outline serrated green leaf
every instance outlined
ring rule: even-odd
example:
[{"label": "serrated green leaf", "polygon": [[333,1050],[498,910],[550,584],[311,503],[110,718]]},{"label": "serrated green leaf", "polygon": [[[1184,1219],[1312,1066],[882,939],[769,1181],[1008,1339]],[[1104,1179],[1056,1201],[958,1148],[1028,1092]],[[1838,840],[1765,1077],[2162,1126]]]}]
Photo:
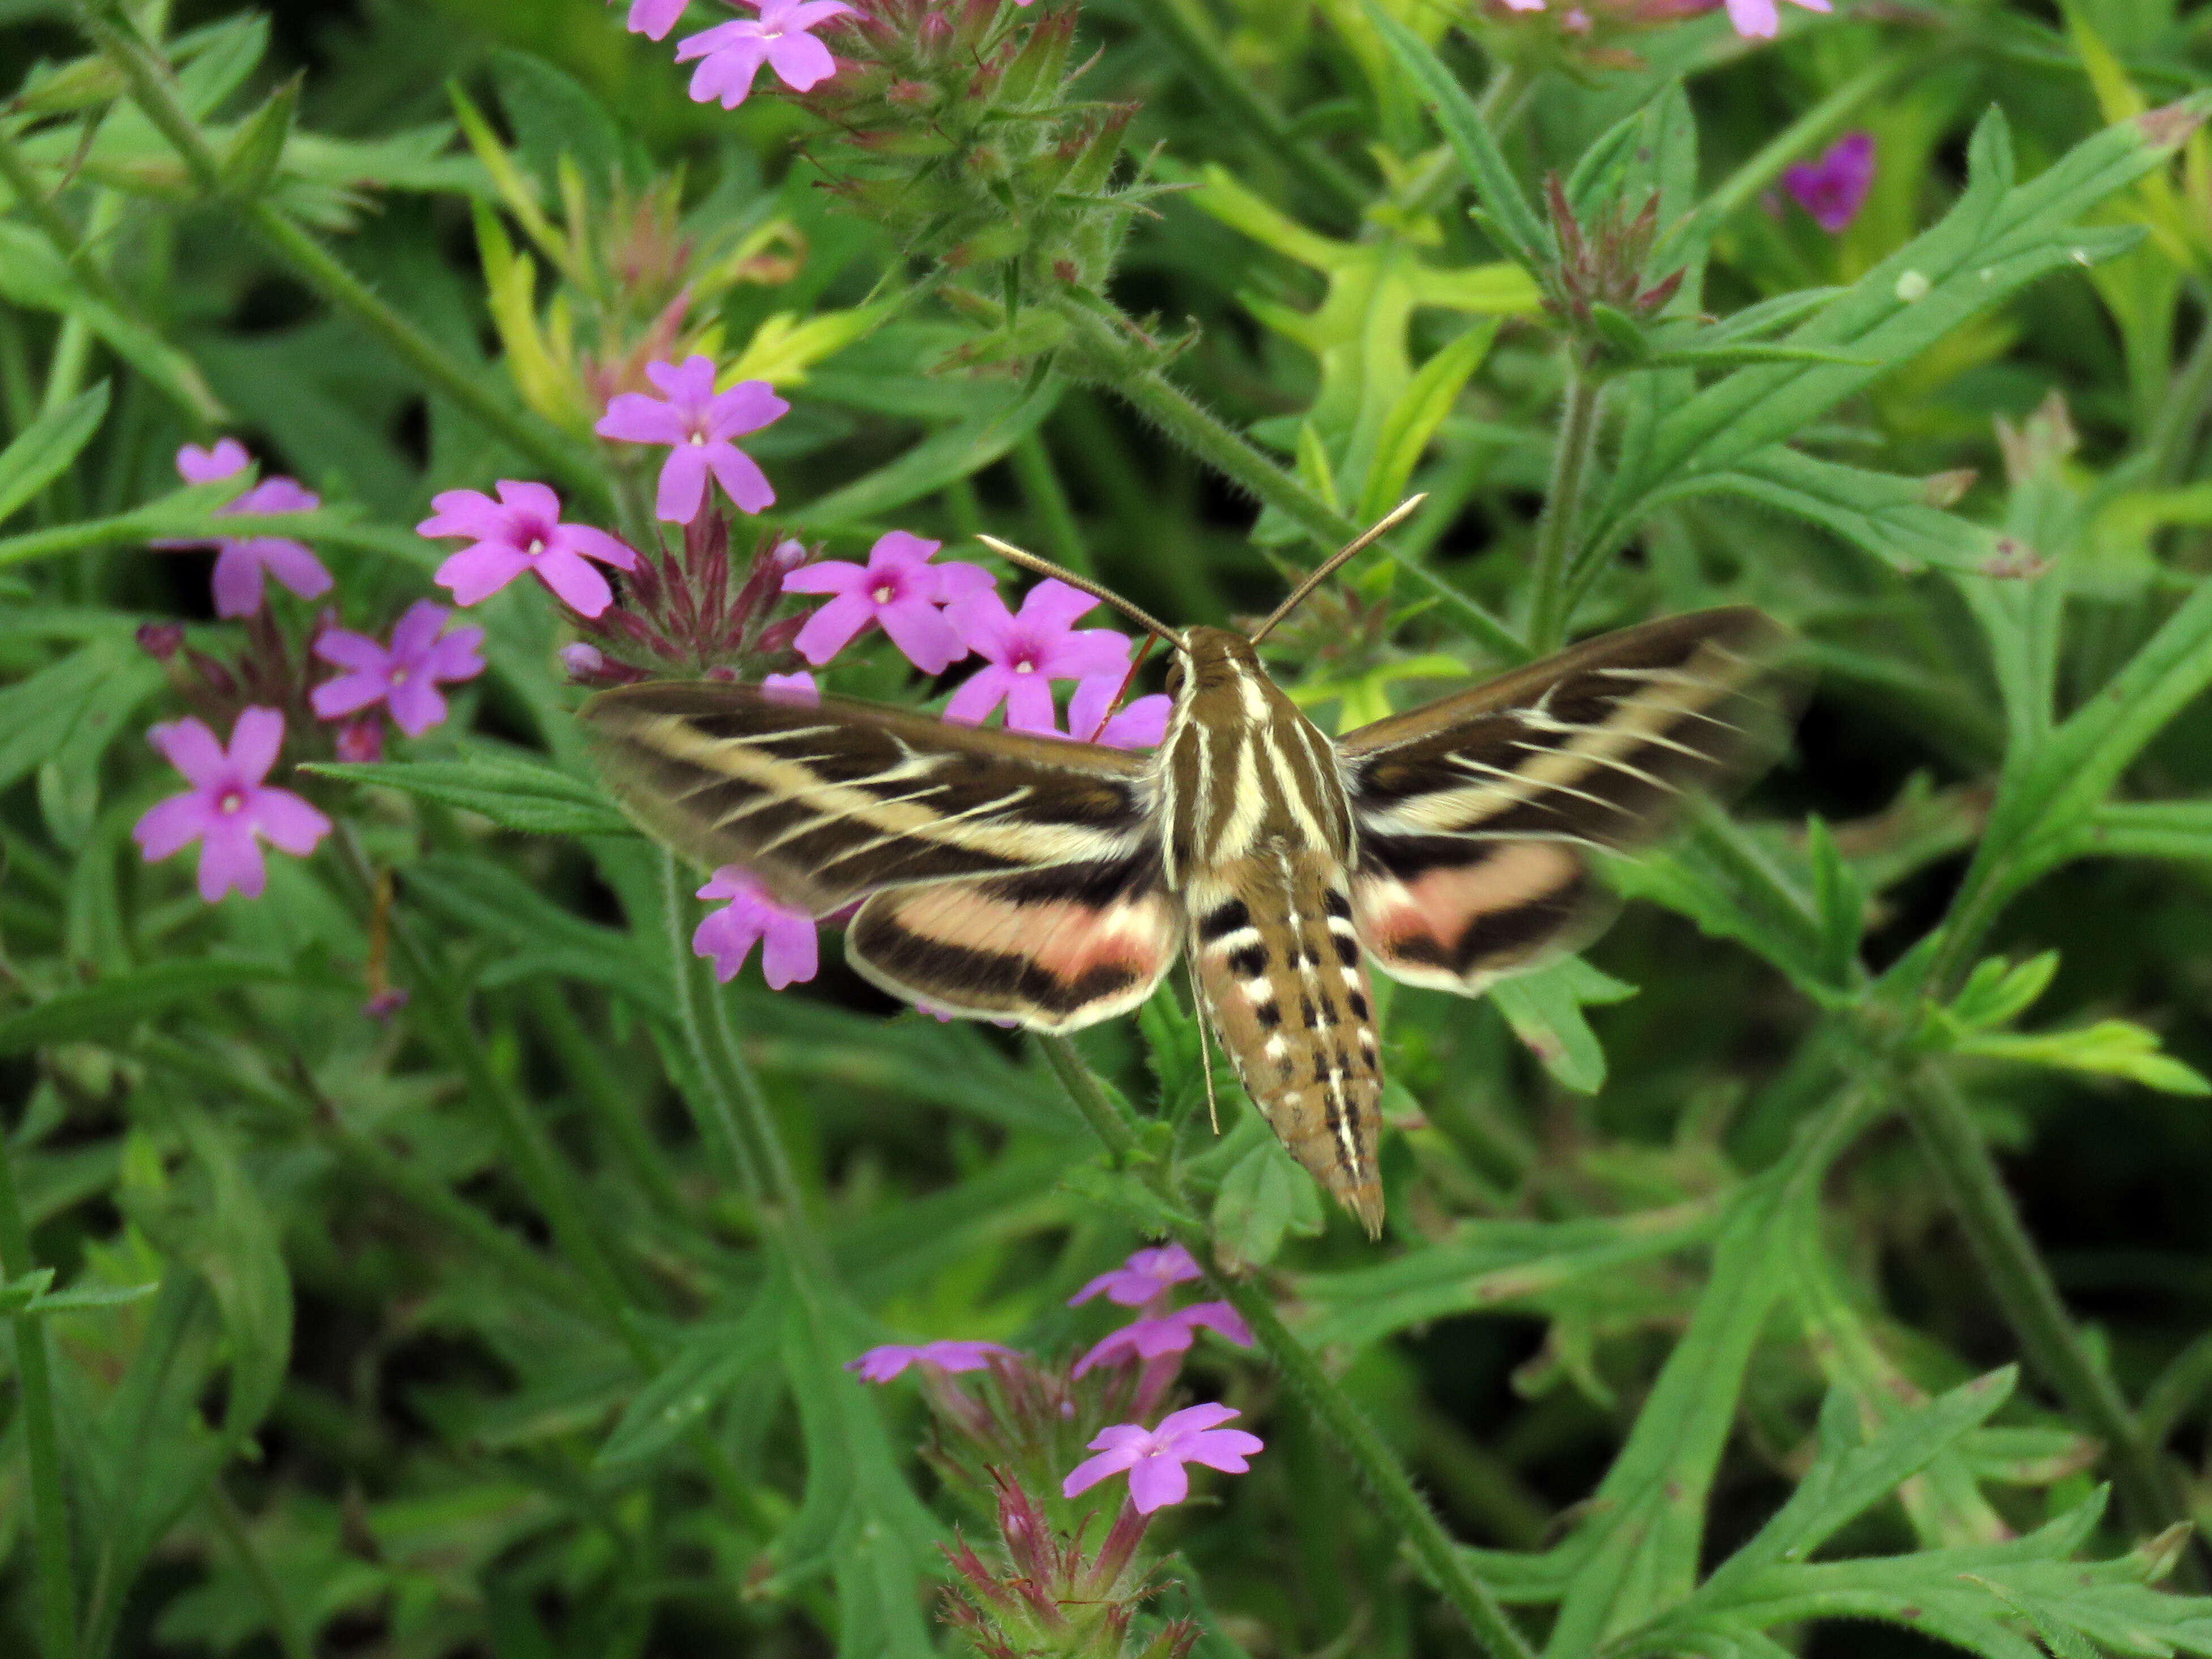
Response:
[{"label": "serrated green leaf", "polygon": [[742,1319],[707,1322],[690,1328],[667,1364],[634,1396],[594,1458],[595,1468],[608,1468],[649,1461],[711,1416],[730,1390],[763,1368],[778,1364],[787,1291],[779,1277],[766,1284]]},{"label": "serrated green leaf", "polygon": [[1814,457],[1778,446],[1745,458],[1729,468],[1688,476],[1653,491],[1646,510],[1709,494],[1728,495],[1757,502],[1814,523],[1907,575],[1931,568],[1978,572],[1995,553],[1996,533],[1933,505],[1928,483]]},{"label": "serrated green leaf", "polygon": [[2060,967],[2059,952],[2050,950],[2016,965],[1996,957],[1978,963],[1947,1011],[1963,1031],[1978,1032],[2012,1023],[2040,998]]},{"label": "serrated green leaf", "polygon": [[1515,1032],[1563,1085],[1583,1093],[1595,1093],[1604,1085],[1607,1063],[1602,1047],[1582,1012],[1583,1007],[1619,1002],[1636,994],[1636,988],[1606,975],[1577,957],[1568,957],[1540,969],[1499,981],[1488,993]]},{"label": "serrated green leaf", "polygon": [[2212,1080],[2162,1050],[2157,1033],[2126,1020],[2110,1019],[2070,1031],[2031,1034],[1987,1033],[1966,1036],[1956,1044],[1956,1053],[2074,1071],[2124,1078],[2163,1092],[2194,1096],[2212,1094]]},{"label": "serrated green leaf", "polygon": [[258,986],[301,984],[303,976],[292,968],[264,963],[215,959],[181,959],[161,963],[130,974],[108,977],[83,988],[59,994],[33,1007],[0,1020],[0,1054],[20,1054],[46,1044],[113,1037],[136,1019],[228,991]]}]

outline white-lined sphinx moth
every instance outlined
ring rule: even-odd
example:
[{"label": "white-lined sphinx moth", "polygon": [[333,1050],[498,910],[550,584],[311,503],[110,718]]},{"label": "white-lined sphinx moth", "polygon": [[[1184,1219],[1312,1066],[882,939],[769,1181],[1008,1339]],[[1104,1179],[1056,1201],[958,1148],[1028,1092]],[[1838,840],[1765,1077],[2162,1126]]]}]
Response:
[{"label": "white-lined sphinx moth", "polygon": [[706,866],[741,865],[781,900],[822,917],[858,902],[846,933],[849,962],[885,990],[946,1012],[1063,1033],[1135,1008],[1188,947],[1209,1024],[1255,1102],[1291,1153],[1371,1231],[1383,1218],[1376,1159],[1382,1071],[1365,958],[1398,980],[1468,994],[1583,941],[1601,906],[1588,849],[1631,848],[1664,832],[1686,793],[1732,782],[1765,755],[1774,726],[1767,673],[1781,632],[1757,611],[1733,607],[1662,620],[1595,638],[1461,694],[1330,740],[1305,717],[1262,668],[1255,643],[1313,584],[1310,581],[1251,637],[1206,626],[1176,632],[1113,600],[1174,646],[1173,715],[1153,754],[949,724],[915,711],[723,683],[653,683],[602,692],[583,708],[617,793],[649,832]]}]

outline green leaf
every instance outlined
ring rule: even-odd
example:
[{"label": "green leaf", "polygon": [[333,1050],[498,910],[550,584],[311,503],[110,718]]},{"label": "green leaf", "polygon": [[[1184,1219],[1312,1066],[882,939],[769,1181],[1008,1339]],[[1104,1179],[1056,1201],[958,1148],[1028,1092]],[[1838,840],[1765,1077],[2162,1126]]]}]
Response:
[{"label": "green leaf", "polygon": [[2192,1096],[2212,1094],[2212,1083],[2193,1068],[2162,1051],[2157,1033],[2126,1020],[2107,1019],[2083,1028],[2061,1032],[2029,1034],[1989,1033],[1966,1036],[1955,1045],[1958,1053],[2061,1069],[2121,1077],[2166,1093]]},{"label": "green leaf", "polygon": [[40,415],[0,455],[0,521],[3,521],[29,502],[68,468],[99,429],[109,405],[109,384],[104,379],[62,407]]},{"label": "green leaf", "polygon": [[2116,125],[2087,139],[2029,182],[2014,187],[2008,132],[1994,108],[1978,125],[1969,151],[1969,186],[1943,220],[1894,252],[1787,338],[1789,343],[1844,352],[1872,360],[1869,364],[1784,363],[1740,368],[1658,416],[1650,437],[1624,461],[1605,507],[1588,531],[1589,544],[1609,549],[1644,519],[1658,491],[1680,496],[1686,480],[1731,469],[1801,430],[1866,385],[2045,273],[2114,257],[2141,239],[2133,228],[2081,228],[2078,217],[2166,161],[2212,99],[2202,94],[2161,112]]},{"label": "green leaf", "polygon": [[255,200],[266,194],[276,180],[296,118],[301,81],[296,75],[274,90],[260,107],[234,131],[220,159],[220,174],[224,190],[240,199]]},{"label": "green leaf", "polygon": [[1996,532],[1944,510],[1932,502],[1929,483],[1820,459],[1777,446],[1745,458],[1727,469],[1694,474],[1653,490],[1644,510],[1709,494],[1723,494],[1754,501],[1818,525],[1905,575],[1932,568],[1978,572],[1996,551]]},{"label": "green leaf", "polygon": [[763,1286],[749,1311],[739,1320],[704,1322],[688,1329],[673,1358],[633,1399],[597,1454],[593,1466],[603,1469],[644,1462],[655,1457],[695,1426],[702,1425],[731,1390],[763,1369],[778,1364],[787,1297],[787,1287],[779,1277]]},{"label": "green leaf", "polygon": [[803,510],[782,515],[787,524],[823,532],[869,524],[880,515],[933,493],[1001,459],[1041,426],[1056,406],[1065,383],[1048,376],[1008,403],[932,434],[896,460],[813,501]]},{"label": "green leaf", "polygon": [[808,1267],[793,1262],[781,1342],[784,1365],[798,1411],[807,1465],[804,1504],[778,1543],[784,1580],[796,1583],[826,1569],[834,1576],[837,1594],[839,1652],[901,1659],[934,1659],[921,1599],[923,1575],[934,1571],[939,1527],[908,1485],[867,1384],[842,1367],[872,1340],[866,1321]]},{"label": "green leaf", "polygon": [[2060,966],[2060,952],[2050,950],[2016,965],[1997,957],[1979,962],[1946,1011],[1961,1031],[1972,1033],[2009,1024],[2025,1012],[2044,993]]},{"label": "green leaf", "polygon": [[2081,829],[2077,844],[2081,854],[2153,858],[2212,862],[2212,800],[2185,800],[2167,802],[2111,802],[2099,808]]},{"label": "green leaf", "polygon": [[300,985],[303,975],[289,967],[258,962],[187,958],[162,963],[133,973],[106,978],[83,988],[59,994],[31,1008],[0,1020],[0,1054],[20,1054],[44,1045],[94,1039],[112,1041],[137,1019],[231,990],[265,985]]},{"label": "green leaf", "polygon": [[1457,159],[1463,176],[1474,190],[1490,229],[1501,250],[1533,272],[1547,262],[1552,238],[1510,169],[1480,111],[1431,48],[1410,28],[1371,0],[1362,0],[1365,13],[1415,85]]},{"label": "green leaf", "polygon": [[1458,336],[1423,365],[1385,419],[1358,513],[1361,522],[1373,522],[1401,501],[1423,455],[1468,381],[1486,356],[1502,323],[1494,318],[1481,321]]},{"label": "green leaf", "polygon": [[1230,1169],[1216,1194],[1212,1214],[1214,1236],[1231,1267],[1260,1267],[1274,1260],[1287,1234],[1311,1237],[1322,1232],[1325,1218],[1320,1195],[1312,1178],[1291,1159],[1278,1140],[1269,1135],[1247,1152]]},{"label": "green leaf", "polygon": [[621,127],[588,89],[568,73],[532,53],[502,47],[490,53],[489,67],[518,150],[534,174],[546,201],[559,201],[561,166],[564,157],[573,163],[595,198],[604,202],[628,174],[629,160]]},{"label": "green leaf", "polygon": [[1814,909],[1820,936],[1820,964],[1825,979],[1840,986],[1850,982],[1857,960],[1859,941],[1866,911],[1866,897],[1856,874],[1843,859],[1826,821],[1815,814],[1807,820],[1807,852],[1812,872]]},{"label": "green leaf", "polygon": [[465,762],[315,763],[301,768],[309,773],[396,789],[480,815],[504,828],[530,834],[559,836],[629,836],[637,833],[629,821],[597,787],[517,751],[502,753],[488,744],[477,744]]},{"label": "green leaf", "polygon": [[1727,1596],[1734,1582],[1776,1563],[1802,1560],[1981,1425],[2010,1398],[2016,1381],[2015,1367],[1992,1371],[1888,1421],[1871,1440],[1861,1440],[1858,1407],[1843,1390],[1831,1390],[1820,1414],[1819,1453],[1788,1501],[1753,1538],[1713,1572],[1696,1598]]},{"label": "green leaf", "polygon": [[32,228],[16,220],[0,220],[0,296],[15,304],[77,318],[118,356],[163,392],[196,422],[221,422],[228,414],[192,360],[138,320],[118,312],[89,292],[51,243]]},{"label": "green leaf", "polygon": [[1364,1347],[1395,1332],[1451,1315],[1530,1303],[1591,1277],[1615,1274],[1630,1264],[1674,1254],[1708,1239],[1719,1221],[1718,1206],[1704,1200],[1616,1218],[1559,1222],[1464,1220],[1444,1239],[1380,1266],[1303,1276],[1297,1280],[1301,1336],[1314,1346]]},{"label": "green leaf", "polygon": [[1581,1093],[1595,1093],[1603,1086],[1607,1071],[1603,1048],[1583,1014],[1583,1007],[1620,1002],[1637,994],[1637,988],[1600,972],[1577,957],[1567,957],[1546,967],[1499,981],[1488,993],[1515,1032],[1561,1084]]},{"label": "green leaf", "polygon": [[49,1291],[55,1270],[42,1267],[0,1285],[0,1315],[36,1315],[88,1310],[125,1305],[144,1299],[158,1291],[158,1282],[122,1286],[82,1284],[62,1291]]}]

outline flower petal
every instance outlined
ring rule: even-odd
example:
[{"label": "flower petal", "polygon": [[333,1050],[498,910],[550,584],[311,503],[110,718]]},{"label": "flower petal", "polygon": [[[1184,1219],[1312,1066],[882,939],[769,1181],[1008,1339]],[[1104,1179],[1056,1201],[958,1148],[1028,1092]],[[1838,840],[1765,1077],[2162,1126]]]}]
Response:
[{"label": "flower petal", "polygon": [[434,579],[436,584],[451,591],[458,605],[475,605],[501,591],[516,578],[532,568],[533,560],[519,550],[486,540],[453,555],[442,562]]},{"label": "flower petal", "polygon": [[925,602],[904,600],[877,608],[876,619],[900,651],[919,669],[930,675],[941,674],[951,662],[968,653],[956,630],[936,607]]},{"label": "flower petal", "polygon": [[265,787],[254,792],[247,813],[256,829],[281,850],[299,856],[309,854],[332,828],[331,819],[301,797],[288,789]]},{"label": "flower petal", "polygon": [[876,608],[863,594],[844,592],[810,615],[792,643],[802,658],[818,667],[829,662],[876,618]]},{"label": "flower petal", "polygon": [[286,588],[301,599],[316,599],[331,590],[334,584],[333,578],[314,553],[299,542],[285,538],[261,538],[246,544],[262,564]]},{"label": "flower petal", "polygon": [[433,516],[416,525],[417,533],[426,538],[460,537],[476,539],[498,540],[505,537],[512,528],[510,515],[488,495],[477,491],[463,489],[442,492],[433,497]]},{"label": "flower petal", "polygon": [[712,399],[707,428],[710,438],[727,440],[755,432],[775,422],[789,412],[791,404],[775,392],[769,381],[756,379],[741,381]]},{"label": "flower petal", "polygon": [[228,478],[247,468],[251,464],[249,453],[237,439],[225,436],[210,451],[189,443],[180,447],[175,458],[176,471],[188,483],[198,484]]},{"label": "flower petal", "polygon": [[613,604],[613,590],[597,568],[575,552],[562,546],[550,549],[534,562],[534,572],[549,590],[585,618],[597,618]]},{"label": "flower petal", "polygon": [[1184,1500],[1188,1492],[1188,1479],[1182,1464],[1170,1455],[1154,1455],[1139,1460],[1129,1471],[1129,1497],[1139,1514],[1148,1514]]},{"label": "flower petal", "polygon": [[602,418],[592,428],[596,435],[620,441],[659,445],[682,445],[689,437],[687,424],[672,404],[640,393],[626,392],[611,398]]},{"label": "flower petal", "polygon": [[310,705],[318,718],[327,720],[345,718],[384,699],[391,689],[384,674],[373,672],[350,672],[333,678],[313,688],[310,694]]},{"label": "flower petal", "polygon": [[743,512],[757,514],[774,504],[777,497],[763,470],[749,455],[726,441],[708,445],[700,453],[733,503]]},{"label": "flower petal", "polygon": [[195,792],[164,799],[143,814],[132,829],[132,839],[140,846],[143,860],[150,864],[168,858],[204,834],[210,815],[205,799]]},{"label": "flower petal", "polygon": [[662,522],[688,525],[697,518],[705,501],[709,467],[704,450],[686,441],[672,449],[662,467],[657,485],[655,517]]},{"label": "flower petal", "polygon": [[419,672],[389,688],[388,706],[393,722],[410,738],[418,737],[444,721],[448,713],[448,704],[430,674]]},{"label": "flower petal", "polygon": [[980,724],[1006,697],[1015,678],[1007,669],[994,665],[980,670],[957,689],[945,708],[943,718],[956,724]]},{"label": "flower petal", "polygon": [[275,764],[285,736],[285,718],[278,709],[254,705],[241,711],[235,721],[228,750],[230,764],[241,782],[258,785]]},{"label": "flower petal", "polygon": [[259,843],[246,827],[234,819],[210,824],[204,839],[197,875],[198,890],[204,901],[214,904],[234,888],[250,897],[258,897],[265,889],[266,872],[265,860]]},{"label": "flower petal", "polygon": [[205,723],[194,716],[176,721],[156,724],[148,731],[148,743],[193,785],[209,787],[229,774],[230,763],[223,746]]},{"label": "flower petal", "polygon": [[1063,1497],[1073,1498],[1104,1480],[1129,1468],[1139,1455],[1134,1450],[1109,1449],[1079,1464],[1064,1480],[1062,1488]]},{"label": "flower petal", "polygon": [[254,615],[259,611],[263,598],[264,574],[262,562],[253,555],[251,544],[239,541],[223,541],[220,544],[212,577],[212,591],[217,616],[228,620]]},{"label": "flower petal", "polygon": [[324,661],[361,672],[380,674],[387,670],[392,655],[372,637],[339,628],[326,628],[316,637],[313,647],[313,654]]},{"label": "flower petal", "polygon": [[818,969],[818,943],[812,919],[786,912],[769,918],[764,927],[762,963],[765,981],[772,990],[781,990],[792,983],[813,980]]},{"label": "flower petal", "polygon": [[836,74],[836,61],[824,44],[804,33],[788,33],[768,44],[768,59],[780,79],[794,91],[804,92]]}]

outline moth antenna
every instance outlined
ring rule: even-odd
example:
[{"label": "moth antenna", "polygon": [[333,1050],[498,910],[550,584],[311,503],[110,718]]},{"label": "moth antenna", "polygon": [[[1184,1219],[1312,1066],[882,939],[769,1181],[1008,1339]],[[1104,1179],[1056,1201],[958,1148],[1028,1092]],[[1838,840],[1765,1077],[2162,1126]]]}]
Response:
[{"label": "moth antenna", "polygon": [[1427,498],[1425,493],[1407,497],[1389,514],[1329,558],[1309,576],[1249,636],[1255,646],[1298,606],[1313,591],[1343,566],[1410,516]]},{"label": "moth antenna", "polygon": [[1188,651],[1183,636],[1129,601],[1097,582],[1070,571],[1049,561],[987,534],[978,534],[977,540],[1010,562],[1037,574],[1055,579],[1105,602],[1177,651]]}]

